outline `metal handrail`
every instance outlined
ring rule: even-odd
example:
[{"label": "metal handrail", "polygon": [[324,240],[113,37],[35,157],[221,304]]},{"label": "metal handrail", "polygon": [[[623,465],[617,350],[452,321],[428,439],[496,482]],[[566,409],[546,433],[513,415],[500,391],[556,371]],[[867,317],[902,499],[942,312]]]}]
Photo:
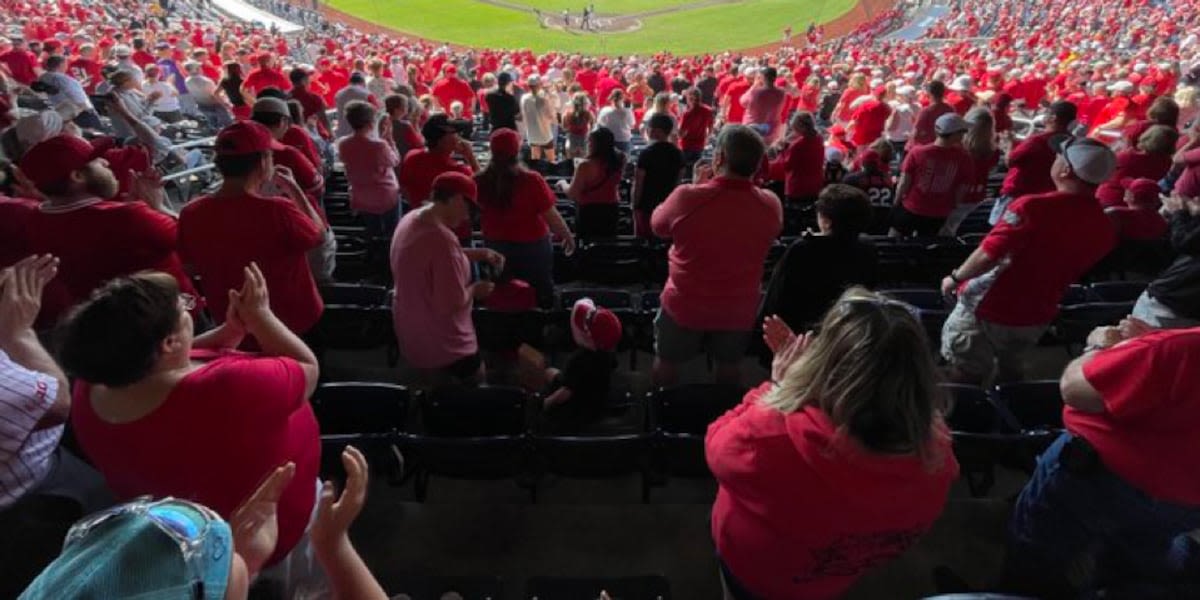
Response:
[{"label": "metal handrail", "polygon": [[198,175],[206,173],[215,169],[215,165],[212,161],[208,163],[189,169],[164,175],[161,179],[162,183],[173,182],[184,179],[193,175]]}]

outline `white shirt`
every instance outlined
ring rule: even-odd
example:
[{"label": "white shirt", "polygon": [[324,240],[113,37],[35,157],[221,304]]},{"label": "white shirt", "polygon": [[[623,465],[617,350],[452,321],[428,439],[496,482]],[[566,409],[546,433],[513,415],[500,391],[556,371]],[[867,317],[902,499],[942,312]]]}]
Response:
[{"label": "white shirt", "polygon": [[155,81],[147,85],[144,92],[149,95],[158,91],[161,95],[155,100],[151,106],[151,111],[156,113],[180,111],[180,104],[177,91],[173,85],[165,81]]},{"label": "white shirt", "polygon": [[188,92],[200,106],[210,106],[222,104],[217,96],[217,87],[215,82],[206,76],[201,74],[197,74],[188,77],[185,81]]},{"label": "white shirt", "polygon": [[553,127],[555,120],[554,102],[551,96],[547,96],[543,91],[536,94],[525,94],[520,101],[521,116],[525,128],[527,141],[532,145],[545,145],[555,140]]},{"label": "white shirt", "polygon": [[83,110],[91,110],[93,106],[82,85],[73,77],[60,72],[47,72],[40,75],[40,80],[57,88],[59,92],[48,97],[50,102],[56,108],[64,102],[70,102],[75,104]]},{"label": "white shirt", "polygon": [[632,141],[632,130],[636,125],[634,113],[630,109],[623,107],[618,108],[610,105],[601,109],[597,117],[597,128],[603,127],[610,130],[614,136],[614,140],[619,143],[626,143]]},{"label": "white shirt", "polygon": [[34,431],[35,427],[53,405],[58,391],[58,381],[52,376],[27,369],[12,361],[6,353],[0,350],[0,508],[10,506],[44,479],[53,465],[53,457],[65,427],[61,425]]},{"label": "white shirt", "polygon": [[914,130],[916,117],[911,104],[904,102],[892,100],[890,104],[893,110],[888,127],[885,133],[887,140],[895,142],[905,142],[909,140]]}]

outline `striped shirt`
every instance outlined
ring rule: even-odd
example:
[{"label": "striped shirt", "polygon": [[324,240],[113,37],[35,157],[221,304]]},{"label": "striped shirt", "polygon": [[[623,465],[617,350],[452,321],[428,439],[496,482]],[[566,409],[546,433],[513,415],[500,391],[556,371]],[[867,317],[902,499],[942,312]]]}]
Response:
[{"label": "striped shirt", "polygon": [[53,456],[64,430],[62,425],[34,431],[35,427],[54,404],[57,393],[58,381],[50,375],[27,369],[11,360],[7,354],[0,350],[0,509],[12,505],[44,479],[53,465]]}]

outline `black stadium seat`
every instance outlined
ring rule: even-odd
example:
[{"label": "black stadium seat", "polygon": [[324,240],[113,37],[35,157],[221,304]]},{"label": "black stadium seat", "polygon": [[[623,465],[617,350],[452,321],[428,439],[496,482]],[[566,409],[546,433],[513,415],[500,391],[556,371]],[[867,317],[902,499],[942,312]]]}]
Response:
[{"label": "black stadium seat", "polygon": [[741,403],[746,392],[744,387],[720,384],[686,384],[654,391],[649,394],[651,424],[655,433],[656,463],[659,471],[667,475],[687,477],[706,477],[710,475],[705,458],[704,441],[708,425],[729,410]]}]

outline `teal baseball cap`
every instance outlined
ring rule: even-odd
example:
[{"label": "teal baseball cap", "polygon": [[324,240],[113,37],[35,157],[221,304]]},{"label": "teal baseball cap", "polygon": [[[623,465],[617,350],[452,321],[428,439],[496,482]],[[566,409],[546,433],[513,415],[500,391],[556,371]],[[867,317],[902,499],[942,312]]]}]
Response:
[{"label": "teal baseball cap", "polygon": [[168,498],[156,501],[141,499],[85,517],[68,531],[62,552],[30,585],[20,596],[20,600],[106,598],[137,598],[141,600],[223,600],[229,581],[233,549],[230,526],[218,515],[204,506],[183,500]]}]

